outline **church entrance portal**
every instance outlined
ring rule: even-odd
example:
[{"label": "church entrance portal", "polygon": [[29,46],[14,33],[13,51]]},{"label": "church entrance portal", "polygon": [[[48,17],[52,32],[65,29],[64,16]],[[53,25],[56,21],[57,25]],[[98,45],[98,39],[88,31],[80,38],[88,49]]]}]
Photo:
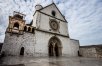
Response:
[{"label": "church entrance portal", "polygon": [[24,47],[22,47],[20,51],[20,55],[24,55]]},{"label": "church entrance portal", "polygon": [[60,40],[56,37],[52,37],[49,42],[48,52],[49,50],[48,54],[49,52],[49,56],[57,56],[57,57],[62,55],[62,48]]}]

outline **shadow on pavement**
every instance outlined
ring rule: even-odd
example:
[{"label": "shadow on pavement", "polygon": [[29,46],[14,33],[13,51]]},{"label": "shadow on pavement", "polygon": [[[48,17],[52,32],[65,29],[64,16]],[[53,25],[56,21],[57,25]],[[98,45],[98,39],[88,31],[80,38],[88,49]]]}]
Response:
[{"label": "shadow on pavement", "polygon": [[18,64],[16,65],[0,65],[1,66],[26,66],[23,64]]}]

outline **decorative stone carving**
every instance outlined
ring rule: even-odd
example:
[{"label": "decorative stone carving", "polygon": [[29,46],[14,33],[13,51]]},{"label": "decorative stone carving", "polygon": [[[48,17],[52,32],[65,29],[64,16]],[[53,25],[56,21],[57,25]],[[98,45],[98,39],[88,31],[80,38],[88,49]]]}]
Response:
[{"label": "decorative stone carving", "polygon": [[53,19],[51,19],[50,22],[50,26],[54,31],[55,29],[55,31],[59,29],[59,25],[57,21]]}]

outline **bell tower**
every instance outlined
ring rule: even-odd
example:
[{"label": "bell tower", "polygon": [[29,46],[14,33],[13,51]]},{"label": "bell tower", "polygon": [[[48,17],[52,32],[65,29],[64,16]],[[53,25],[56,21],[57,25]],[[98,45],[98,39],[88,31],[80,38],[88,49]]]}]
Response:
[{"label": "bell tower", "polygon": [[13,16],[9,16],[9,24],[7,29],[7,33],[8,32],[12,34],[23,34],[25,24],[25,20],[24,19],[25,15],[18,12],[15,12],[15,10]]}]

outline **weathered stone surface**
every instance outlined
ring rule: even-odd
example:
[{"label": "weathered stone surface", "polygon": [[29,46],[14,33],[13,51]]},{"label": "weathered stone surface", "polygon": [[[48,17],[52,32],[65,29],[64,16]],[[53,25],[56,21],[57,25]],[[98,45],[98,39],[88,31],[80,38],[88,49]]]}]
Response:
[{"label": "weathered stone surface", "polygon": [[[9,55],[20,55],[21,46],[22,47],[24,47],[24,56],[38,56],[36,57],[41,56],[48,56],[48,47],[49,39],[55,35],[47,33],[46,33],[39,31],[35,31],[35,34],[29,33],[25,33],[22,35],[16,36],[18,35],[13,34],[11,37],[9,33],[6,33],[6,35],[4,43],[2,50],[3,52],[4,50],[6,54]],[[62,46],[62,56],[77,56],[77,53],[79,49],[78,46],[79,48],[79,44],[77,40],[72,40],[66,37],[60,36],[55,36],[57,37],[60,39]]]},{"label": "weathered stone surface", "polygon": [[18,35],[12,34],[14,35],[10,36],[10,33],[6,33],[6,34],[3,46],[2,51],[6,51],[4,52],[8,55],[19,55],[20,53],[21,46],[22,47],[24,47],[25,52],[24,53],[25,57],[27,55],[32,55],[30,56],[34,55],[34,51],[35,39],[35,35],[31,33],[25,33],[22,35],[16,36]]},{"label": "weathered stone surface", "polygon": [[[48,56],[48,44],[51,37],[55,36],[54,34],[51,34],[38,31],[35,31],[36,41],[35,50],[35,54],[38,54],[35,56]],[[62,56],[78,56],[78,53],[77,53],[79,49],[79,42],[76,40],[68,39],[70,38],[66,37],[56,35],[57,38],[59,38],[61,42],[62,46]]]},{"label": "weathered stone surface", "polygon": [[79,50],[80,55],[82,55],[84,57],[95,57],[99,58],[102,57],[102,45],[95,45],[91,46],[84,46],[80,47],[80,52]]}]

